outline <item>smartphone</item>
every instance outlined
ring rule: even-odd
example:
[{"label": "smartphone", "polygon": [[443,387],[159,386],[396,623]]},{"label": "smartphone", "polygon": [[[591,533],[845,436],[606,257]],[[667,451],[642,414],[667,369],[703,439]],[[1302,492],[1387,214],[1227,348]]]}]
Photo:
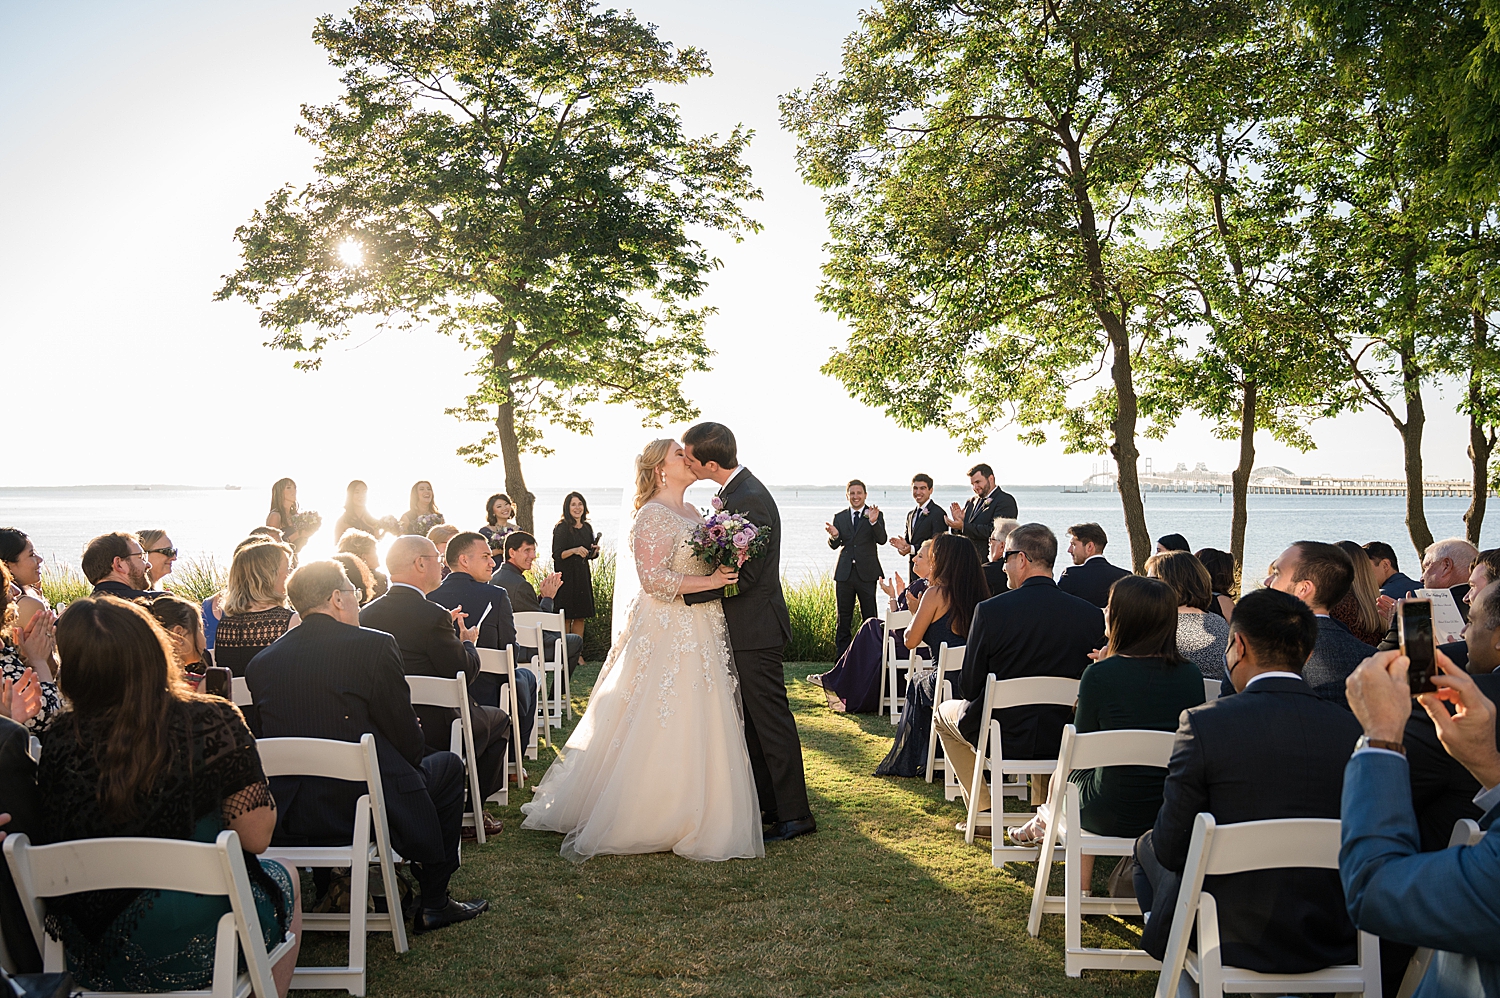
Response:
[{"label": "smartphone", "polygon": [[1401,601],[1397,609],[1401,653],[1408,658],[1410,688],[1413,695],[1437,691],[1431,679],[1437,671],[1433,625],[1432,604],[1429,599],[1409,598]]},{"label": "smartphone", "polygon": [[227,699],[232,699],[232,688],[231,669],[215,666],[206,669],[203,687],[203,693]]}]

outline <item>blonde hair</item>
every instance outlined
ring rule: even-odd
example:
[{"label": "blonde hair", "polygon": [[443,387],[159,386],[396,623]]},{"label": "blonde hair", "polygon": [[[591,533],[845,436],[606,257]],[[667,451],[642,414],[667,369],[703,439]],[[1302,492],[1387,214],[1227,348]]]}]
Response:
[{"label": "blonde hair", "polygon": [[233,616],[251,612],[257,604],[286,605],[286,596],[275,592],[275,584],[283,559],[290,565],[293,554],[292,548],[284,543],[268,540],[261,543],[249,544],[236,551],[230,567],[223,604],[224,616]]},{"label": "blonde hair", "polygon": [[643,506],[659,491],[661,484],[658,470],[665,461],[676,441],[669,438],[652,440],[635,459],[636,477],[636,494],[634,506],[637,511]]}]

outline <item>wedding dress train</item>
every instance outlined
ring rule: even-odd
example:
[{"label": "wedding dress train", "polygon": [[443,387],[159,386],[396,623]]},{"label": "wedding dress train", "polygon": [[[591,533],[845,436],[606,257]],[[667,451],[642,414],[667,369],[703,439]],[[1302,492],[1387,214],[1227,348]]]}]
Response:
[{"label": "wedding dress train", "polygon": [[687,607],[678,593],[684,576],[710,574],[686,543],[699,522],[651,501],[637,513],[629,538],[642,587],[600,673],[581,721],[523,810],[523,828],[564,832],[561,855],[578,863],[596,855],[671,851],[690,859],[711,861],[764,856],[758,800],[744,737],[742,715],[722,607],[718,601]]}]

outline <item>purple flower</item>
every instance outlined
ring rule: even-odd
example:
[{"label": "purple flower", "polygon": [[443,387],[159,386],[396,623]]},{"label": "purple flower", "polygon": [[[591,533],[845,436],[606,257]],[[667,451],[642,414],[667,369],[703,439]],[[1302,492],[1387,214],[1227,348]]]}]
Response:
[{"label": "purple flower", "polygon": [[716,496],[711,499],[711,506],[716,510],[722,510],[724,507],[724,503],[721,497]]},{"label": "purple flower", "polygon": [[734,535],[732,539],[735,547],[743,549],[748,546],[751,537],[742,530]]}]

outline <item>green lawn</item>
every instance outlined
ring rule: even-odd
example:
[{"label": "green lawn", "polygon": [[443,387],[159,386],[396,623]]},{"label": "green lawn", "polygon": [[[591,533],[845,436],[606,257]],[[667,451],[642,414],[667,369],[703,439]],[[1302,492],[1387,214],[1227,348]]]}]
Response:
[{"label": "green lawn", "polygon": [[[820,692],[797,678],[819,667],[789,664],[785,672],[799,727],[818,833],[769,847],[765,860],[703,865],[668,855],[597,858],[576,866],[559,857],[560,835],[521,831],[519,806],[531,793],[512,793],[510,806],[498,810],[505,831],[482,847],[469,846],[452,886],[457,897],[487,897],[492,910],[473,922],[412,940],[410,953],[397,957],[386,936],[370,936],[370,995],[817,996],[1147,995],[1157,975],[1091,971],[1075,981],[1062,973],[1062,916],[1047,916],[1040,941],[1025,934],[1032,864],[993,869],[986,846],[966,846],[952,825],[963,816],[936,783],[869,776],[890,745],[892,728],[884,718],[837,715],[825,709]],[[1100,917],[1085,927],[1085,945],[1127,946],[1128,927]],[[318,933],[304,950],[304,963],[342,963],[341,937]],[[575,708],[584,704],[598,666],[591,665],[573,677]],[[545,747],[530,773],[539,778],[549,761]],[[1109,867],[1101,860],[1097,885]]]}]

